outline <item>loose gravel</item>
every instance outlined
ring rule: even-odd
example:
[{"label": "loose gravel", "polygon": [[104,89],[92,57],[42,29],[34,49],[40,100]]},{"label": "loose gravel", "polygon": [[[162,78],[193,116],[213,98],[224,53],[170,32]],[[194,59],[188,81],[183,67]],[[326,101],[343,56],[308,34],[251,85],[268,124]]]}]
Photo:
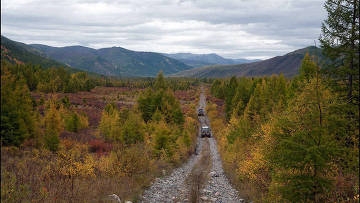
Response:
[{"label": "loose gravel", "polygon": [[212,158],[212,168],[209,174],[210,178],[204,189],[201,192],[201,199],[205,201],[202,202],[230,203],[235,202],[243,202],[244,200],[240,198],[237,191],[232,187],[224,173],[221,160],[217,149],[216,140],[213,138],[209,138],[211,158]]},{"label": "loose gravel", "polygon": [[[187,185],[185,180],[191,172],[194,166],[199,160],[201,156],[193,154],[189,159],[182,167],[176,169],[168,176],[161,178],[157,178],[154,182],[150,188],[145,191],[140,202],[148,203],[171,202],[189,202],[189,197],[191,186]],[[198,150],[201,151],[202,147],[203,140],[198,137]]]}]

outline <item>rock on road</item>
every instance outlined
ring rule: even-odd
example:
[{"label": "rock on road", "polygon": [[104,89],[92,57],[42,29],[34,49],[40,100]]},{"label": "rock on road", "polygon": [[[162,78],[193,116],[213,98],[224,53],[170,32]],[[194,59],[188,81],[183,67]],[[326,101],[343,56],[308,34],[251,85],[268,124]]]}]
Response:
[{"label": "rock on road", "polygon": [[[149,188],[144,192],[140,201],[138,201],[144,203],[173,202],[210,202],[221,203],[244,202],[244,200],[239,198],[238,192],[232,187],[224,173],[219,153],[217,147],[216,141],[211,135],[211,138],[200,138],[200,130],[197,140],[197,152],[201,153],[193,154],[181,167],[174,169],[170,175],[161,178],[157,178]],[[194,181],[198,181],[198,179],[193,179],[196,172],[200,168],[201,172],[206,173],[206,178],[201,184],[197,184],[198,191],[194,191]],[[200,96],[199,107],[205,109],[206,105],[206,100],[203,88]],[[209,125],[209,121],[205,113],[205,116],[200,116],[199,119],[200,125]],[[205,159],[211,159],[206,161]]]}]

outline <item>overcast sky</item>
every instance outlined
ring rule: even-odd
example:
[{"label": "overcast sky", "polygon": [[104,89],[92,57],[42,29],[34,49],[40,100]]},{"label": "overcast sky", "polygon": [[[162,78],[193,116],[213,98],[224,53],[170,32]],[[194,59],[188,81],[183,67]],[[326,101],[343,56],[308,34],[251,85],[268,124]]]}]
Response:
[{"label": "overcast sky", "polygon": [[118,46],[137,51],[148,51],[169,53],[188,52],[201,54],[214,53],[230,58],[264,59],[279,55],[283,55],[291,51],[308,46],[314,45],[314,40],[318,40],[321,30],[321,24],[327,15],[323,7],[324,0],[55,0],[1,0],[1,34],[13,40],[30,44],[35,43],[58,46],[80,45],[95,48],[101,48]]}]

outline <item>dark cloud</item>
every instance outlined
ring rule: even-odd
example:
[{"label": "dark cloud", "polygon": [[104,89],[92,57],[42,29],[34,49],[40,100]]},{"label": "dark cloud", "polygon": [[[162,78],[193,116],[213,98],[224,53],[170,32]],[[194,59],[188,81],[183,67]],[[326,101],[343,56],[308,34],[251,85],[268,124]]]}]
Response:
[{"label": "dark cloud", "polygon": [[144,0],[140,1],[124,0],[70,0],[56,1],[34,0],[1,0],[1,29],[2,34],[12,39],[28,43],[41,43],[55,46],[80,45],[98,48],[113,46],[120,46],[130,49],[146,51],[169,52],[217,53],[226,57],[243,58],[267,58],[311,45],[319,36],[321,23],[326,16],[323,6],[323,1],[307,0],[225,0],[221,1],[207,0]]}]

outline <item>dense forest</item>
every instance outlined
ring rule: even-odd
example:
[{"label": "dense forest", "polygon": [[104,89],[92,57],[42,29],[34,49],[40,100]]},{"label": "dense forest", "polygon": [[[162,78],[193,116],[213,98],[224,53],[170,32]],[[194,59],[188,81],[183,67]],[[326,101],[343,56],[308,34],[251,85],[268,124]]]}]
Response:
[{"label": "dense forest", "polygon": [[[209,106],[208,112],[211,117],[212,127],[218,140],[226,171],[238,187],[240,192],[249,199],[270,202],[277,202],[286,200],[290,202],[310,202],[355,201],[358,197],[359,151],[358,108],[342,100],[340,95],[330,89],[328,83],[311,57],[307,55],[304,59],[299,76],[290,81],[281,76],[274,76],[262,78],[233,78],[226,80],[215,80],[210,90],[214,96],[224,100],[223,110],[218,112],[216,102]],[[217,114],[222,112],[226,115],[224,120]]]},{"label": "dense forest", "polygon": [[328,59],[320,62],[318,58],[308,55],[304,57],[298,75],[290,80],[286,79],[282,75],[258,78],[232,78],[224,80],[215,80],[211,87],[211,93],[214,97],[207,110],[217,139],[227,173],[242,194],[248,199],[258,202],[359,202],[359,40],[359,1],[332,1],[325,2],[325,8],[328,13],[328,19],[324,21],[320,38],[323,53]]}]

